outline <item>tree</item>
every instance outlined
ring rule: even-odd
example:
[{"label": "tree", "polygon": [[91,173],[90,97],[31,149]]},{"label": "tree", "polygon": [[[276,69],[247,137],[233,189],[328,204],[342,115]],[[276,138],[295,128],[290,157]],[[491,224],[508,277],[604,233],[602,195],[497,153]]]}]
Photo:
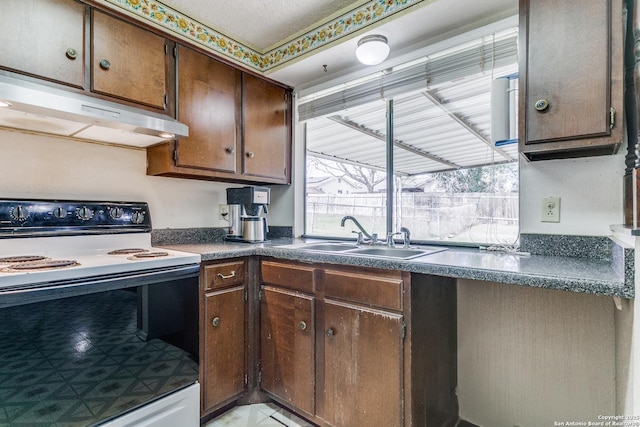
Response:
[{"label": "tree", "polygon": [[474,168],[454,170],[436,173],[435,177],[445,192],[450,193],[501,193],[517,191],[518,175],[517,162],[503,164],[491,165]]},{"label": "tree", "polygon": [[316,157],[308,156],[307,159],[308,164],[307,169],[315,168],[317,170],[339,178],[346,177],[365,186],[368,193],[374,193],[377,185],[386,180],[386,173],[368,167],[337,162]]},{"label": "tree", "polygon": [[[424,188],[428,191],[440,191],[448,193],[506,193],[518,191],[518,162],[500,164],[417,175],[409,177],[400,177],[402,187]],[[363,166],[337,162],[321,158],[307,156],[307,170],[316,170],[340,178],[346,177],[365,186],[368,193],[374,193],[377,185],[386,180],[386,173],[379,170]]]}]

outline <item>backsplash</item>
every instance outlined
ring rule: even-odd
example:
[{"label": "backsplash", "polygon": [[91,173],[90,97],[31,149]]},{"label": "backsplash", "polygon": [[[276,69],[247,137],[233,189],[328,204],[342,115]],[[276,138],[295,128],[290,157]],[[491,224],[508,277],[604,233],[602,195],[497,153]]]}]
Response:
[{"label": "backsplash", "polygon": [[522,233],[520,237],[520,250],[535,255],[584,258],[602,261],[610,261],[613,269],[628,284],[634,284],[635,272],[635,261],[634,248],[625,246],[617,240],[604,236],[585,236],[565,235],[531,234]]},{"label": "backsplash", "polygon": [[[224,239],[228,231],[228,227],[217,227],[213,228],[195,228],[173,229],[154,229],[151,235],[152,241],[152,245],[156,246],[160,245],[191,244],[200,244],[220,242],[224,241]],[[286,226],[269,226],[269,231],[267,234],[267,239],[288,238],[293,236],[293,232],[292,227]]]},{"label": "backsplash", "polygon": [[608,260],[612,260],[611,238],[604,236],[586,236],[566,235],[544,234],[532,234],[522,233],[520,236],[520,250],[536,255],[562,256]]}]

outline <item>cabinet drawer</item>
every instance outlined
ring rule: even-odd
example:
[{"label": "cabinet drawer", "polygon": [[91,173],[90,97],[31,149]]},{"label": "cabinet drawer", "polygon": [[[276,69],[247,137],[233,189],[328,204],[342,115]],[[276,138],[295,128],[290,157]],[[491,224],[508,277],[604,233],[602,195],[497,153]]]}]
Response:
[{"label": "cabinet drawer", "polygon": [[327,270],[324,275],[323,285],[325,296],[337,298],[343,300],[396,310],[402,310],[403,306],[402,302],[403,280],[401,276],[381,276],[374,273],[365,274],[351,273],[339,271]]},{"label": "cabinet drawer", "polygon": [[311,293],[315,291],[314,274],[315,268],[297,265],[263,261],[261,265],[262,275],[262,279],[264,283],[281,286],[290,289]]},{"label": "cabinet drawer", "polygon": [[244,284],[245,278],[245,261],[236,261],[231,262],[209,265],[204,266],[204,290],[208,290],[217,288],[221,288],[233,285]]}]

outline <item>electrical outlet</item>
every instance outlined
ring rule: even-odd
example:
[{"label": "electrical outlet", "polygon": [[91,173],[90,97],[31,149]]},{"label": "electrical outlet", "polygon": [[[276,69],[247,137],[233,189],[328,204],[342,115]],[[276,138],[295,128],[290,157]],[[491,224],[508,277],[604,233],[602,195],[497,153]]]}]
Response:
[{"label": "electrical outlet", "polygon": [[542,200],[542,215],[541,222],[560,222],[560,197],[547,197]]},{"label": "electrical outlet", "polygon": [[227,204],[220,204],[219,207],[219,219],[222,220],[229,220],[229,208]]}]

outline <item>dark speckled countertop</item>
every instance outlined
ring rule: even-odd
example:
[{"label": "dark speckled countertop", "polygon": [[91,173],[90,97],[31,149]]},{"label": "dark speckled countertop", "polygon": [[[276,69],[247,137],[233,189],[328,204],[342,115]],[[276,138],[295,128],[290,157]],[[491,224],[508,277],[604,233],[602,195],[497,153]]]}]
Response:
[{"label": "dark speckled countertop", "polygon": [[633,274],[624,274],[631,269],[615,265],[615,259],[596,259],[567,256],[541,255],[524,255],[490,252],[469,248],[449,247],[447,250],[408,260],[400,260],[358,256],[336,253],[306,251],[290,246],[305,243],[304,239],[280,238],[262,244],[251,244],[220,242],[188,244],[168,244],[167,248],[200,254],[203,261],[218,260],[236,257],[258,255],[298,261],[349,265],[397,270],[457,278],[503,283],[626,298],[634,298],[635,292]]}]

